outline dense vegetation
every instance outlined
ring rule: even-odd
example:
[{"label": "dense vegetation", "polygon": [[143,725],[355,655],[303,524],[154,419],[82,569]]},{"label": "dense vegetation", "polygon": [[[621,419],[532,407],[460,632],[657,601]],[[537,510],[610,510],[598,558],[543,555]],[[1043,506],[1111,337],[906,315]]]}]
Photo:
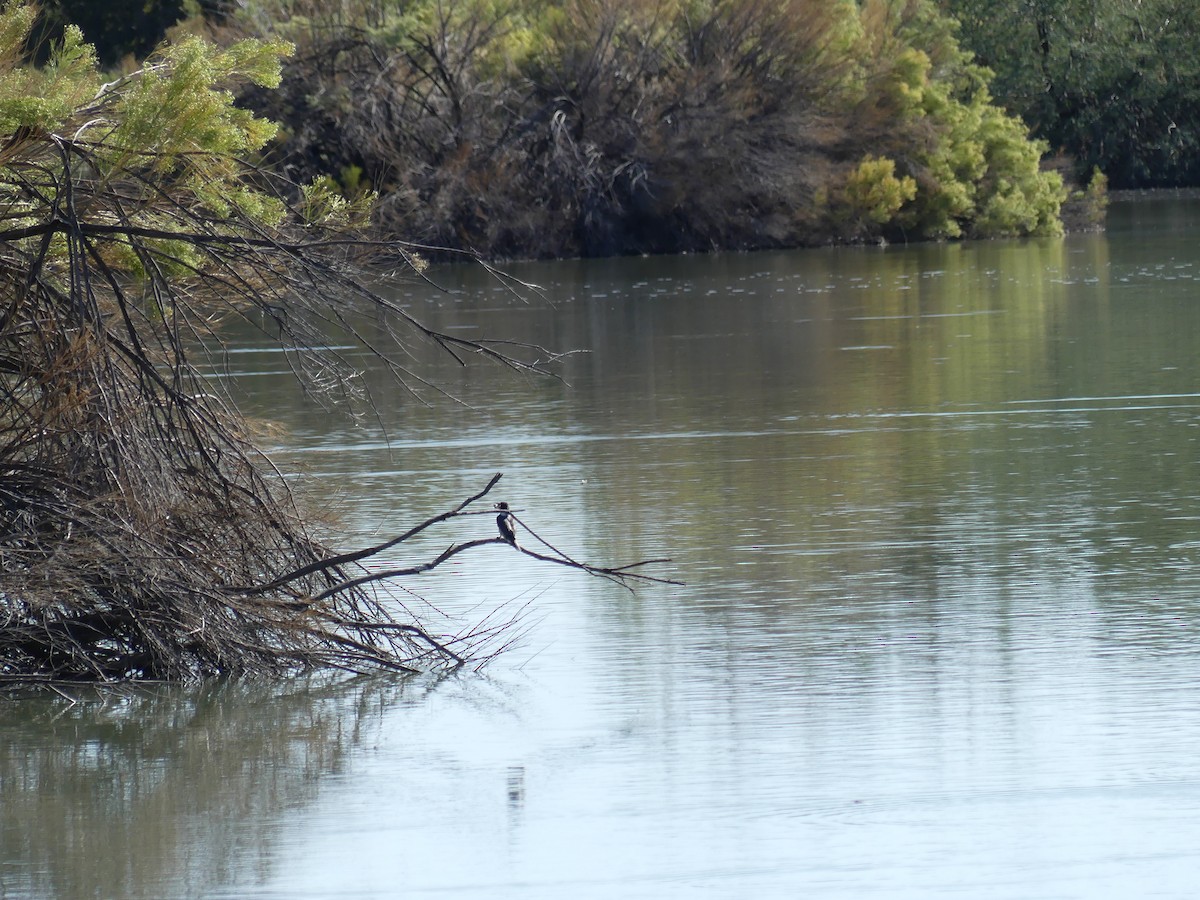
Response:
[{"label": "dense vegetation", "polygon": [[29,5],[13,4],[0,11],[0,536],[0,681],[182,679],[221,674],[280,673],[315,667],[415,670],[482,662],[511,639],[513,619],[494,615],[469,628],[448,622],[416,596],[376,592],[382,582],[427,571],[467,550],[491,544],[621,583],[662,580],[633,572],[645,562],[608,570],[570,559],[543,541],[536,550],[503,540],[488,517],[470,519],[485,536],[450,542],[436,557],[362,568],[365,559],[400,558],[413,537],[475,513],[475,506],[501,479],[497,474],[473,496],[375,546],[339,553],[319,539],[286,480],[256,443],[257,429],[237,411],[222,379],[225,326],[236,321],[275,341],[313,398],[349,411],[371,411],[369,389],[342,353],[347,345],[372,356],[402,392],[429,387],[412,368],[412,341],[429,341],[464,364],[468,355],[525,372],[547,373],[556,355],[512,340],[469,340],[429,329],[363,279],[362,262],[387,252],[397,275],[425,266],[407,244],[366,241],[369,198],[349,202],[323,182],[302,185],[282,180],[252,160],[275,134],[275,126],[235,104],[236,89],[277,84],[287,43],[246,40],[221,47],[183,36],[125,75],[106,80],[78,29],[69,26],[38,68],[24,59],[37,14]]},{"label": "dense vegetation", "polygon": [[1029,140],[1024,125],[991,102],[986,75],[956,43],[953,24],[927,0],[784,0],[463,0],[450,5],[432,0],[349,0],[332,6],[315,0],[252,0],[214,33],[286,38],[298,46],[279,91],[253,93],[253,106],[283,127],[275,161],[295,179],[331,175],[349,197],[368,190],[379,193],[378,222],[388,232],[434,245],[473,249],[492,256],[595,255],[784,246],[840,241],[1054,233],[1065,194],[1059,175],[1038,168],[1044,145]]},{"label": "dense vegetation", "polygon": [[[944,15],[962,24],[956,39],[993,73],[989,84],[996,103],[1028,124],[1034,137],[1043,140],[1086,182],[1097,168],[1117,187],[1197,186],[1200,178],[1200,7],[1191,0],[1053,0],[933,0]],[[146,55],[176,21],[189,16],[214,23],[235,20],[256,29],[271,30],[265,23],[300,16],[293,26],[280,25],[312,51],[364,38],[382,58],[403,55],[434,33],[431,0],[344,0],[336,5],[275,0],[125,0],[44,0],[46,31],[60,30],[68,22],[78,25],[97,46],[105,66]],[[582,6],[548,16],[531,0],[520,2],[474,4],[475,11],[515,17],[513,40],[494,29],[489,33],[451,35],[444,48],[467,64],[456,77],[501,81],[532,76],[519,43],[548,38],[547,28],[569,31],[577,40],[587,40],[587,23],[578,19]],[[877,4],[846,2],[794,4],[816,18],[823,6],[849,21],[857,5],[861,25],[850,26],[865,33],[879,25],[879,9],[911,21],[914,5],[900,0]],[[680,13],[698,22],[719,6],[726,15],[754,17],[766,7],[742,0],[719,3],[641,4],[661,26]],[[826,61],[850,49],[859,79],[874,77],[887,66],[887,59],[863,61],[879,45],[843,43],[826,55]],[[937,59],[930,46],[944,42],[945,19],[923,12],[927,34],[904,33],[899,40]],[[471,66],[472,44],[493,58],[486,72]],[[499,74],[494,59],[515,49],[515,70]],[[633,35],[619,21],[610,36],[618,43]],[[932,76],[935,81],[956,77],[945,68]],[[352,101],[356,86],[351,78],[342,83]],[[452,29],[473,17],[455,14]],[[402,30],[415,22],[417,31],[406,36]],[[328,96],[316,105],[329,107]]]},{"label": "dense vegetation", "polygon": [[1080,174],[1100,168],[1114,187],[1128,188],[1200,185],[1200,5],[1191,0],[1009,0],[944,0],[946,9],[962,21],[961,42],[995,73],[993,88],[999,102],[1029,123],[1034,133],[1048,142],[1053,150],[1073,159]]},{"label": "dense vegetation", "polygon": [[39,47],[43,58],[54,41],[61,39],[67,27],[72,25],[80,29],[91,44],[102,66],[110,69],[126,60],[135,64],[153,52],[168,30],[188,14],[217,14],[221,0],[99,0],[45,0],[39,4],[40,15],[32,34]]},{"label": "dense vegetation", "polygon": [[[274,135],[274,126],[233,105],[234,86],[277,83],[284,44],[238,43],[221,50],[196,39],[180,40],[127,76],[106,81],[78,30],[69,27],[40,70],[23,63],[23,47],[34,22],[33,10],[17,4],[0,13],[0,395],[0,680],[182,678],[221,673],[279,672],[312,666],[403,669],[460,664],[487,634],[505,630],[498,620],[472,633],[435,633],[401,604],[385,602],[372,591],[378,578],[430,569],[437,561],[366,574],[358,562],[459,515],[490,489],[381,546],[339,556],[313,535],[286,482],[254,444],[255,431],[209,374],[221,370],[223,324],[237,318],[280,342],[314,396],[344,405],[362,387],[350,366],[327,349],[330,326],[356,337],[350,317],[365,304],[391,333],[358,339],[405,384],[409,359],[397,342],[417,335],[455,353],[472,353],[527,370],[520,345],[471,342],[429,331],[354,277],[355,257],[379,249],[356,236],[367,211],[320,186],[284,185],[245,161]],[[442,558],[500,537],[453,544]]]}]

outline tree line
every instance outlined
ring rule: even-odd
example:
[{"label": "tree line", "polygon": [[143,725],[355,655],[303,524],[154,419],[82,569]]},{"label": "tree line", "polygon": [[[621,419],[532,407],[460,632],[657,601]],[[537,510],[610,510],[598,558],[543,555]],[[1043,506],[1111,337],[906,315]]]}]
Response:
[{"label": "tree line", "polygon": [[278,91],[256,93],[249,101],[286,132],[278,161],[294,176],[328,175],[348,194],[368,189],[379,194],[377,221],[386,230],[430,245],[469,249],[492,257],[604,255],[796,246],[838,241],[908,240],[1056,233],[1065,190],[1057,174],[1039,168],[1044,145],[1030,138],[1024,125],[992,102],[985,72],[957,45],[952,22],[927,0],[656,0],[467,0],[463,2],[347,0],[333,8],[311,0],[254,0],[221,28],[289,39],[298,49]]},{"label": "tree line", "polygon": [[931,0],[506,0],[340,0],[248,0],[200,7],[174,31],[199,31],[223,45],[247,36],[290,41],[296,49],[278,90],[248,89],[243,101],[282,127],[268,159],[291,179],[328,178],[346,196],[377,194],[376,221],[385,234],[496,257],[602,255],[783,247],[846,241],[912,240],[1056,233],[1068,193],[1058,174],[1039,165],[1048,146],[991,98],[989,75],[957,41],[955,22]]},{"label": "tree line", "polygon": [[1115,188],[1195,186],[1200,181],[1199,62],[1200,8],[1186,0],[1100,0],[809,0],[789,3],[596,0],[561,5],[535,0],[346,0],[332,5],[308,0],[112,0],[46,0],[42,34],[76,21],[109,67],[145,54],[172,26],[215,36],[280,35],[298,45],[297,59],[286,67],[284,93],[252,99],[287,126],[275,155],[290,171],[331,176],[345,193],[374,189],[383,197],[378,220],[388,232],[498,255],[556,255],[790,245],[837,241],[1042,233],[1053,230],[1065,195],[1052,179],[1031,176],[1016,118],[1026,123],[1043,166],[1085,186],[1097,171]]},{"label": "tree line", "polygon": [[1052,152],[1069,156],[1079,174],[1099,168],[1116,188],[1200,186],[1200,6],[1190,0],[1012,0],[943,0],[945,10],[961,22],[960,42],[974,53],[977,60],[995,73],[992,84],[998,102],[1028,122],[1034,134],[1048,142]]}]

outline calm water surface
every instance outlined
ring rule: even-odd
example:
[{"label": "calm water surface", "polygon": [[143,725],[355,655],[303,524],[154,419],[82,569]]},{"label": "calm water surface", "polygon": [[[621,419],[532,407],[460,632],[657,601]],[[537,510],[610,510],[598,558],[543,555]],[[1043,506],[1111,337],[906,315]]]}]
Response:
[{"label": "calm water surface", "polygon": [[[246,408],[288,429],[276,456],[339,521],[331,526],[347,545],[396,533],[506,474],[493,498],[517,503],[527,523],[577,557],[608,564],[661,555],[687,587],[622,588],[537,564],[498,545],[403,586],[467,622],[527,604],[525,642],[480,673],[434,678],[221,685],[7,702],[0,709],[0,897],[411,898],[1001,898],[1192,897],[1200,874],[1200,479],[1196,453],[1200,427],[1200,206],[1162,201],[1114,207],[1109,234],[1045,241],[514,266],[547,295],[525,303],[474,272],[439,272],[452,294],[398,285],[415,314],[436,326],[591,351],[568,359],[564,384],[435,359],[423,371],[470,405],[422,405],[370,372],[383,417],[357,424],[308,404],[291,386],[281,354],[250,342],[231,355]],[[406,561],[492,529],[482,517],[435,535]]]}]

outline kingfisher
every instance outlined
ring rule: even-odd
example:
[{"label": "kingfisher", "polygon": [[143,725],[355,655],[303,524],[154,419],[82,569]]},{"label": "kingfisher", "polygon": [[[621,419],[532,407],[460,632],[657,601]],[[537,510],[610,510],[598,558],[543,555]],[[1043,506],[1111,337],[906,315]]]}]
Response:
[{"label": "kingfisher", "polygon": [[515,534],[516,521],[514,516],[509,510],[508,502],[498,502],[494,507],[499,513],[496,518],[498,530],[502,539],[519,549]]}]

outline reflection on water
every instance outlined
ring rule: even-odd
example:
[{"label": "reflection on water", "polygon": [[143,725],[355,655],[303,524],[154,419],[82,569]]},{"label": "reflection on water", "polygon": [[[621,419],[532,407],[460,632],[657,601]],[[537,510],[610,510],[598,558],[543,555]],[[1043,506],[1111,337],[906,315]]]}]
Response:
[{"label": "reflection on water", "polygon": [[10,694],[0,708],[0,897],[112,898],[198,896],[254,873],[258,878],[270,874],[282,824],[318,798],[321,785],[340,775],[380,712],[420,706],[436,681],[384,679],[334,680],[314,677],[280,685],[217,682],[194,688],[151,686],[102,692],[85,689],[56,697]]},{"label": "reflection on water", "polygon": [[[279,355],[258,344],[230,356],[249,407],[287,427],[278,460],[305,472],[305,489],[340,516],[347,543],[396,531],[506,473],[495,497],[519,503],[526,521],[575,556],[606,564],[668,554],[689,586],[638,591],[550,571],[498,546],[404,586],[468,619],[506,602],[531,600],[540,621],[525,645],[487,672],[430,684],[396,681],[153,692],[70,705],[55,697],[10,704],[0,755],[0,896],[411,897],[996,897],[1189,896],[1200,816],[1200,686],[1197,681],[1200,384],[1193,363],[1200,327],[1196,206],[1116,207],[1110,234],[1049,241],[525,265],[515,274],[543,285],[547,301],[526,304],[473,271],[441,272],[452,293],[400,285],[401,297],[430,324],[591,351],[569,359],[562,384],[429,359],[425,364],[464,405],[413,403],[368,369],[382,421],[356,424],[313,408],[290,385]],[[483,516],[430,538],[425,551],[492,526]]]}]

